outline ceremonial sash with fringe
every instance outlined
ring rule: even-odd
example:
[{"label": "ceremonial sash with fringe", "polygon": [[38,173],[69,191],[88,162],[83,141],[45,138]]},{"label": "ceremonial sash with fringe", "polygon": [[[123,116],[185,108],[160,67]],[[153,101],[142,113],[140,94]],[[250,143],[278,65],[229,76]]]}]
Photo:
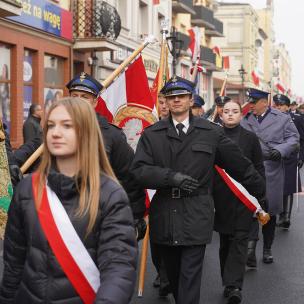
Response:
[{"label": "ceremonial sash with fringe", "polygon": [[221,177],[229,188],[240,201],[250,210],[255,213],[263,212],[263,210],[255,197],[249,194],[247,190],[239,183],[236,181],[230,176],[221,168],[216,165],[215,164],[215,168]]},{"label": "ceremonial sash with fringe", "polygon": [[[64,208],[56,194],[46,184],[43,189],[39,210],[37,210],[39,220],[43,231],[56,258],[62,269],[72,285],[82,300],[86,304],[92,304],[95,300],[97,291],[100,285],[100,275],[98,269],[74,228]],[[34,196],[37,202],[37,192],[35,188],[35,179],[38,175],[33,175],[32,182]]]}]

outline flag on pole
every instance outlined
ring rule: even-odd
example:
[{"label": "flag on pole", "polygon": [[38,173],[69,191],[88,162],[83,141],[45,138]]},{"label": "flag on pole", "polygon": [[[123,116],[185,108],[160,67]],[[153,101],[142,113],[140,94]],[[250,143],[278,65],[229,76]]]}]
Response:
[{"label": "flag on pole", "polygon": [[279,83],[278,84],[277,82],[276,87],[282,94],[285,94],[285,88]]},{"label": "flag on pole", "polygon": [[160,4],[160,0],[153,0],[153,5],[157,5]]},{"label": "flag on pole", "polygon": [[255,72],[256,71],[252,71],[251,74],[253,82],[256,86],[259,86],[260,82],[260,80],[258,76]]},{"label": "flag on pole", "polygon": [[122,73],[106,90],[102,92],[98,99],[97,107],[95,108],[96,112],[106,117],[109,122],[115,122],[115,119],[119,112],[119,111],[128,106],[135,106],[146,110],[152,112],[154,108],[154,102],[149,88],[148,81],[144,65],[143,64],[142,58],[141,56],[128,66],[127,70]]},{"label": "flag on pole", "polygon": [[192,62],[194,62],[198,59],[196,58],[200,58],[200,50],[201,38],[201,34],[200,30],[197,26],[195,27],[188,30],[188,31],[190,38],[190,42],[188,47],[192,55]]}]

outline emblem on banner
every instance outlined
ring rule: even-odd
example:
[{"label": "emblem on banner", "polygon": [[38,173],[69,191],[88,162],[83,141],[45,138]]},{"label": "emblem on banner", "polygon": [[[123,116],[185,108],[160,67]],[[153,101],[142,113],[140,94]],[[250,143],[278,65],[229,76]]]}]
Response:
[{"label": "emblem on banner", "polygon": [[141,107],[135,106],[131,106],[129,105],[120,109],[115,116],[113,123],[123,129],[126,136],[129,144],[133,149],[135,151],[139,139],[145,127],[155,123],[158,120],[151,111],[151,109],[146,109]]}]

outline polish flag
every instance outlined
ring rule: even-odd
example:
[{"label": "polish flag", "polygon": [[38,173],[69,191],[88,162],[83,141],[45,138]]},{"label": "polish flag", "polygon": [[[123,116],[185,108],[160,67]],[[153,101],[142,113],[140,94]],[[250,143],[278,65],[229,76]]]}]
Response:
[{"label": "polish flag", "polygon": [[160,0],[153,0],[153,5],[155,5],[160,4]]},{"label": "polish flag", "polygon": [[102,92],[98,99],[98,103],[95,109],[96,112],[107,118],[108,122],[113,122],[114,119],[119,110],[127,106],[135,106],[146,109],[152,112],[154,108],[154,102],[149,88],[148,81],[144,65],[143,64],[142,57],[140,56],[128,67],[126,71],[121,74],[106,90]]},{"label": "polish flag", "polygon": [[255,72],[256,71],[252,71],[251,74],[253,82],[256,86],[259,86],[260,80],[258,76]]},{"label": "polish flag", "polygon": [[188,30],[188,31],[190,38],[190,42],[188,47],[192,55],[192,62],[195,62],[200,56],[200,52],[201,34],[200,30],[197,26],[195,27]]},{"label": "polish flag", "polygon": [[283,86],[279,83],[278,84],[277,82],[276,87],[282,94],[285,94],[285,90]]}]

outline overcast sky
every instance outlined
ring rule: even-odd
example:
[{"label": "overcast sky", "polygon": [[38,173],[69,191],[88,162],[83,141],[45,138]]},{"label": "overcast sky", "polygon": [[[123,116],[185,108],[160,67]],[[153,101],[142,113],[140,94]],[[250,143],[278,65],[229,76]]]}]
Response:
[{"label": "overcast sky", "polygon": [[[304,97],[304,21],[304,0],[274,0],[274,26],[276,43],[284,42],[286,47],[289,52],[292,62],[292,92],[303,97]],[[228,0],[221,1],[222,2],[235,2],[250,3],[255,8],[261,8],[266,7],[266,0],[238,0],[234,1]]]}]

